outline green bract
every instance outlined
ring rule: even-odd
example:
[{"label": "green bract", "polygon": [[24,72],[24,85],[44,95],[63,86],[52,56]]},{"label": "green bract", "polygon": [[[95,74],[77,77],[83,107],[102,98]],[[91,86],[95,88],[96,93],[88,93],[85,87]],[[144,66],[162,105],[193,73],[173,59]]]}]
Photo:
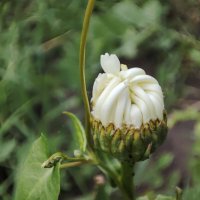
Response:
[{"label": "green bract", "polygon": [[143,124],[140,129],[136,129],[133,127],[128,129],[124,124],[124,127],[116,129],[112,123],[105,127],[103,126],[101,122],[96,120],[93,117],[91,120],[92,135],[94,148],[108,153],[117,158],[123,161],[126,161],[130,163],[133,163],[147,159],[151,153],[153,153],[157,148],[157,147],[161,145],[165,139],[167,134],[167,121],[166,112],[163,115],[163,120],[150,121],[150,123]]}]

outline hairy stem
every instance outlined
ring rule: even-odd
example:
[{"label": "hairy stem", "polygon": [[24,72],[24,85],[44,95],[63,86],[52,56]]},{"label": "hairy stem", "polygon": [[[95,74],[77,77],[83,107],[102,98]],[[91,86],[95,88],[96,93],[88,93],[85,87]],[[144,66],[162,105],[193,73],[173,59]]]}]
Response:
[{"label": "hairy stem", "polygon": [[81,37],[80,48],[79,61],[80,69],[81,87],[84,104],[85,110],[86,128],[86,135],[89,147],[91,148],[90,130],[90,109],[88,97],[87,92],[86,82],[85,75],[85,51],[87,36],[89,25],[89,24],[93,9],[95,0],[88,0],[88,2],[84,18],[82,30]]}]

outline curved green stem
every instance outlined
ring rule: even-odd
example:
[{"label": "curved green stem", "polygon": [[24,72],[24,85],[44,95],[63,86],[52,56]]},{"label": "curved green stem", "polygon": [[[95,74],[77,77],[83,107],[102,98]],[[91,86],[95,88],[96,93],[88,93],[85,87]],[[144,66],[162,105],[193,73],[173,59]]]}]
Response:
[{"label": "curved green stem", "polygon": [[83,98],[85,110],[86,128],[86,135],[89,147],[91,147],[90,130],[90,107],[87,92],[85,76],[85,51],[87,36],[89,25],[89,24],[93,9],[95,0],[88,0],[88,2],[84,18],[82,30],[81,36],[79,60],[80,68],[81,87]]}]

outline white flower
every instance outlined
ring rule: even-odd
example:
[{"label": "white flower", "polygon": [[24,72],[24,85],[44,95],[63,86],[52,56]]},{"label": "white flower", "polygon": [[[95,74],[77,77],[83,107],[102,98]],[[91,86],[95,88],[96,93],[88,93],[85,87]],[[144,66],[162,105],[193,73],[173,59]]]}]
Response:
[{"label": "white flower", "polygon": [[107,126],[112,122],[116,128],[120,128],[124,125],[132,127],[139,129],[142,125],[147,123],[151,120],[157,120],[155,119],[163,120],[163,115],[164,107],[163,94],[160,86],[156,79],[151,76],[147,75],[143,69],[139,68],[133,68],[129,69],[124,65],[120,65],[119,60],[116,55],[106,53],[105,55],[101,55],[101,65],[105,73],[99,75],[94,82],[92,98],[92,116],[97,120],[101,121],[103,126]]}]

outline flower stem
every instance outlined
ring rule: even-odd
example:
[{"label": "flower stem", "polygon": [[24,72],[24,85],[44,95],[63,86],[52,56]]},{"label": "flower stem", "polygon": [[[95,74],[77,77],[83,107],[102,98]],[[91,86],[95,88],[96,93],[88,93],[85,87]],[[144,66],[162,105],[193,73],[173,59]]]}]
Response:
[{"label": "flower stem", "polygon": [[124,199],[129,200],[135,200],[136,197],[135,196],[134,186],[133,179],[133,165],[124,162],[123,164],[122,162],[122,168],[121,181],[121,185],[120,189],[121,189],[123,196],[124,194]]},{"label": "flower stem", "polygon": [[90,109],[88,97],[87,92],[85,74],[85,51],[87,36],[89,25],[89,24],[93,9],[95,0],[88,0],[88,2],[84,18],[82,30],[81,37],[80,46],[79,63],[80,69],[81,87],[84,104],[85,110],[86,129],[86,135],[89,147],[91,147],[90,130]]}]

